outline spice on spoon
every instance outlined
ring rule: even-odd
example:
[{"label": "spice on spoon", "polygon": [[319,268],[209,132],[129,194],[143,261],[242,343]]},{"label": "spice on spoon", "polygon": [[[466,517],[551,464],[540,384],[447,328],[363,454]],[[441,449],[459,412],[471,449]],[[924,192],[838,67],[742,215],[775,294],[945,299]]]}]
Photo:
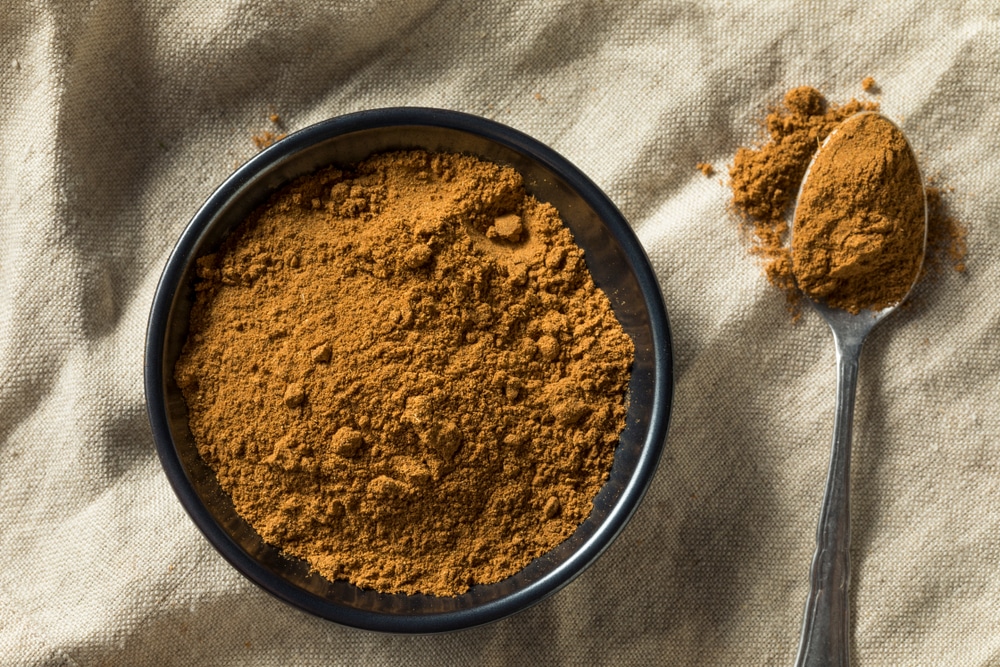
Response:
[{"label": "spice on spoon", "polygon": [[921,176],[914,156],[902,132],[890,121],[875,113],[862,113],[843,122],[825,144],[810,167],[808,179],[800,194],[796,208],[792,238],[793,274],[800,289],[813,300],[826,302],[828,306],[856,313],[864,309],[877,311],[900,302],[909,291],[920,268],[924,247],[925,207]]}]

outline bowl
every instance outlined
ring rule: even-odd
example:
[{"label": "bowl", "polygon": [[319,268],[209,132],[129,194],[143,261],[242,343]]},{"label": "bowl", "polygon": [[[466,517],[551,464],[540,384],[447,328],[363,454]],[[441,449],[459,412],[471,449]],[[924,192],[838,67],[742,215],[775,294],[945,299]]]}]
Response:
[{"label": "bowl", "polygon": [[[487,119],[456,112],[422,108],[392,108],[358,112],[321,122],[295,133],[265,149],[233,173],[206,201],[185,229],[168,259],[154,296],[148,324],[144,364],[147,408],[158,456],[180,502],[211,544],[240,572],[268,592],[299,609],[347,626],[396,633],[427,633],[453,630],[494,621],[531,606],[562,588],[604,552],[630,518],[652,480],[666,437],[673,392],[671,341],[667,317],[656,278],[640,243],[619,211],[591,180],[556,152],[524,134]],[[593,512],[567,540],[508,579],[493,584],[476,586],[456,597],[376,593],[342,581],[331,582],[312,572],[305,561],[287,557],[263,540],[240,516],[197,450],[188,426],[187,406],[173,378],[173,369],[187,334],[197,258],[214,250],[235,226],[288,181],[327,165],[357,163],[375,152],[413,148],[464,153],[513,167],[523,175],[527,192],[555,206],[581,246],[596,284],[605,291],[619,320],[635,344],[626,423],[617,446],[609,479],[594,500]]]}]

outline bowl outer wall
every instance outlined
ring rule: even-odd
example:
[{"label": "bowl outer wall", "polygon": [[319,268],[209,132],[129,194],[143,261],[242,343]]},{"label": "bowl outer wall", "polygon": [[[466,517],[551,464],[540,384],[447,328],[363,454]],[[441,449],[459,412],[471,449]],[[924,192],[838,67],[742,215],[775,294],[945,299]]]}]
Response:
[{"label": "bowl outer wall", "polygon": [[[623,529],[651,482],[665,441],[673,397],[672,353],[669,326],[658,283],[639,241],[615,206],[594,183],[558,153],[516,130],[476,116],[443,110],[405,107],[365,111],[338,117],[307,127],[259,153],[230,176],[201,207],[182,234],[167,263],[155,293],[148,324],[145,360],[145,384],[148,413],[159,457],[170,482],[187,512],[214,547],[240,572],[279,599],[314,614],[345,625],[381,631],[407,633],[441,632],[490,622],[529,607],[559,590],[592,563]],[[205,485],[182,459],[175,438],[178,411],[176,386],[172,386],[173,358],[164,357],[168,347],[177,352],[178,321],[186,325],[189,293],[184,284],[194,259],[221,241],[234,225],[218,225],[219,219],[240,220],[289,179],[333,162],[321,148],[331,141],[354,142],[342,164],[356,162],[375,150],[413,147],[436,148],[414,140],[423,132],[436,136],[458,132],[481,150],[464,151],[500,162],[522,161],[514,168],[554,175],[554,181],[546,184],[557,196],[563,187],[584,202],[603,223],[611,238],[590,238],[591,245],[609,241],[618,245],[635,281],[630,290],[641,296],[642,310],[624,316],[643,319],[652,365],[644,377],[634,377],[629,394],[634,401],[638,387],[651,405],[629,476],[608,501],[605,516],[560,562],[542,568],[541,576],[492,597],[435,609],[436,597],[380,595],[352,607],[353,586],[340,581],[334,594],[346,598],[340,601],[320,590],[329,583],[315,575],[295,573],[295,584],[279,572],[285,565],[264,547],[254,553],[232,535],[246,529],[238,518],[224,526],[198,490]],[[373,137],[379,137],[379,147],[371,149]],[[532,192],[532,181],[526,176],[526,188]],[[576,539],[576,534],[552,553]],[[250,202],[234,209],[234,202]]]}]

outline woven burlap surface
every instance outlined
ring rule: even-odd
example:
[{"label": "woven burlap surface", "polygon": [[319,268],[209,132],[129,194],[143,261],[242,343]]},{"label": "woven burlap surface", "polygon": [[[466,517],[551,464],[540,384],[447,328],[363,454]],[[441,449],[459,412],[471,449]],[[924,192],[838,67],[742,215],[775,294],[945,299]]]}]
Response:
[{"label": "woven burlap surface", "polygon": [[[255,2],[94,0],[92,2],[8,2],[0,28],[0,659],[3,665],[526,665],[788,665],[796,649],[833,422],[834,348],[827,326],[811,311],[793,326],[778,293],[767,285],[727,209],[726,166],[737,147],[760,139],[760,115],[790,87],[810,83],[837,101],[860,95],[863,76],[877,79],[883,111],[903,124],[927,172],[949,187],[952,212],[970,228],[968,269],[919,286],[911,306],[879,325],[863,351],[855,428],[852,649],[857,666],[1000,666],[1000,299],[1000,158],[1000,15],[994,3],[734,2]],[[241,577],[201,536],[176,499],[154,453],[142,385],[144,331],[156,282],[179,233],[212,190],[255,151],[250,136],[272,128],[267,114],[278,113],[288,131],[353,110],[418,104],[471,112],[513,126],[552,146],[586,172],[619,206],[648,251],[665,297],[675,345],[676,398],[664,456],[651,489],[627,529],[598,562],[561,592],[525,612],[485,627],[437,636],[384,636],[343,628],[288,607]],[[719,174],[706,178],[694,166],[711,162]]]}]

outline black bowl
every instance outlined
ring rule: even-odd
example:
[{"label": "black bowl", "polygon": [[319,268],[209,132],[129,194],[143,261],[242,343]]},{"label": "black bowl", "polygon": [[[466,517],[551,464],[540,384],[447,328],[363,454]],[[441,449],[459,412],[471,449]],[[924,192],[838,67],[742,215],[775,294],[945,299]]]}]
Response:
[{"label": "black bowl", "polygon": [[[560,589],[592,563],[622,530],[650,484],[665,440],[672,398],[672,356],[668,322],[658,284],[643,249],[619,211],[595,184],[559,154],[520,132],[485,119],[456,112],[418,108],[392,108],[355,113],[315,124],[276,143],[239,168],[212,194],[185,229],[167,263],[154,296],[148,326],[145,354],[145,387],[148,412],[158,453],[168,478],[185,509],[215,548],[239,571],[273,595],[301,609],[342,624],[375,630],[405,633],[440,632],[489,622],[522,610]],[[596,497],[591,515],[570,538],[505,581],[475,587],[456,597],[375,593],[342,581],[331,582],[310,571],[305,561],[289,558],[267,543],[235,512],[231,501],[199,454],[189,430],[186,405],[171,372],[187,335],[196,258],[214,250],[228,233],[279,188],[294,178],[331,164],[349,165],[380,151],[411,148],[465,153],[514,167],[524,176],[527,192],[555,206],[585,252],[586,261],[597,285],[607,293],[615,313],[636,345],[627,418],[608,481]]]}]

